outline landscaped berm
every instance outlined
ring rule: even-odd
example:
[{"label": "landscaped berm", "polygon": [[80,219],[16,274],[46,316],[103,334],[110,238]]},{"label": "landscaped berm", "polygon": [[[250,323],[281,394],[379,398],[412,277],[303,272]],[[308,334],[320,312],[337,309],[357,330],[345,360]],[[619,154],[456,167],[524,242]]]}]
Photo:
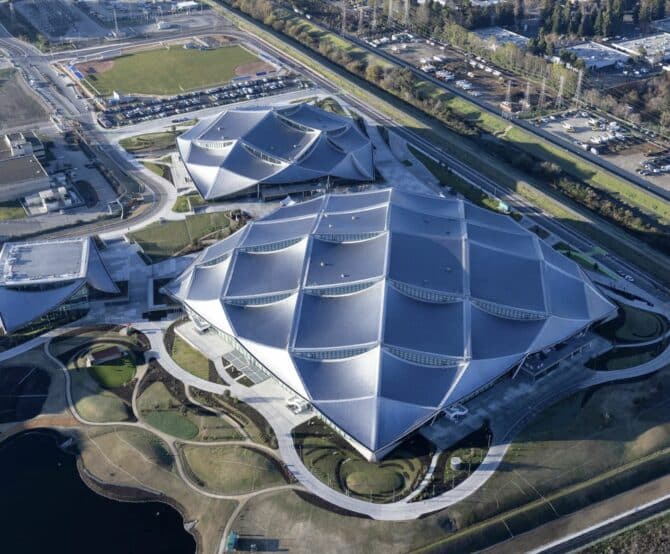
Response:
[{"label": "landscaped berm", "polygon": [[141,51],[106,60],[79,63],[76,67],[84,77],[84,83],[90,87],[93,93],[102,96],[109,96],[115,91],[125,94],[170,95],[221,85],[236,77],[251,76],[258,72],[271,70],[272,66],[262,61],[250,51],[238,45],[203,50],[187,48],[180,44],[175,44],[164,48]]},{"label": "landscaped berm", "polygon": [[427,470],[434,448],[432,444],[419,435],[406,439],[379,463],[369,462],[365,460],[331,428],[318,418],[313,418],[293,429],[293,436],[297,450],[308,469],[323,482],[332,488],[347,495],[378,503],[393,502],[411,493],[421,481]]}]

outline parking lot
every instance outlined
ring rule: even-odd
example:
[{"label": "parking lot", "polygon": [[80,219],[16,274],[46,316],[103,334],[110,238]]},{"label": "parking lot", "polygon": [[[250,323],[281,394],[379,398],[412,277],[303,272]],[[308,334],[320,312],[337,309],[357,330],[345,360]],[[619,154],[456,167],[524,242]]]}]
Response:
[{"label": "parking lot", "polygon": [[208,28],[213,29],[221,24],[222,20],[207,6],[203,4],[187,9],[177,9],[176,2],[137,0],[90,0],[79,3],[83,11],[101,26],[107,29],[106,34],[115,35],[117,27],[122,35],[129,36],[142,35]]},{"label": "parking lot", "polygon": [[135,124],[155,119],[176,116],[174,123],[186,121],[190,117],[182,115],[195,111],[229,104],[246,100],[253,100],[295,90],[303,89],[312,87],[312,83],[295,74],[286,76],[268,77],[234,82],[220,87],[178,95],[168,99],[157,98],[118,104],[107,108],[98,117],[99,123],[106,128]]},{"label": "parking lot", "polygon": [[16,9],[50,41],[55,42],[78,41],[102,38],[109,32],[90,18],[71,0],[25,0],[15,3]]},{"label": "parking lot", "polygon": [[[513,100],[518,100],[522,98],[525,91],[525,82],[519,79],[505,74],[481,58],[467,57],[447,46],[423,39],[412,38],[407,34],[397,34],[382,38],[378,48],[402,59],[442,80],[460,88],[468,94],[495,104],[502,102],[506,96],[508,81],[511,82],[511,95]],[[531,101],[536,101],[535,97],[538,93],[533,86]],[[550,101],[549,94],[546,102]],[[391,37],[396,36],[396,41]]]},{"label": "parking lot", "polygon": [[578,144],[584,149],[603,156],[620,167],[634,173],[638,173],[654,183],[670,191],[670,173],[661,171],[657,173],[645,168],[644,164],[653,163],[655,168],[660,168],[670,163],[670,157],[665,165],[661,156],[647,155],[658,153],[663,150],[646,138],[616,124],[594,116],[586,112],[574,112],[567,117],[555,116],[546,117],[536,121],[539,126],[562,138]]}]

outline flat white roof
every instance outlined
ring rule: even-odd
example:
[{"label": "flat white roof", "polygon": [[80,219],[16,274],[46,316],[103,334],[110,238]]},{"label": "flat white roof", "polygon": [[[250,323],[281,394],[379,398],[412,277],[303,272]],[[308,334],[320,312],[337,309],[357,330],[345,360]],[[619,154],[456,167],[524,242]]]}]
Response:
[{"label": "flat white roof", "polygon": [[641,55],[641,49],[645,52],[644,56],[649,59],[655,58],[660,61],[670,57],[670,33],[661,32],[659,33],[639,38],[612,43],[612,45],[619,49],[634,55]]},{"label": "flat white roof", "polygon": [[630,59],[630,55],[596,42],[589,41],[566,48],[569,52],[573,52],[577,57],[585,61],[587,67],[604,67],[618,63],[616,62],[625,63]]},{"label": "flat white roof", "polygon": [[0,253],[0,285],[9,286],[17,286],[29,284],[39,284],[81,278],[85,276],[88,256],[88,238],[79,238],[59,241],[44,241],[20,243],[5,243]]},{"label": "flat white roof", "polygon": [[529,43],[529,38],[519,34],[500,27],[487,27],[473,32],[483,40],[495,40],[497,44],[502,45],[510,43],[517,45],[519,47],[524,47]]}]

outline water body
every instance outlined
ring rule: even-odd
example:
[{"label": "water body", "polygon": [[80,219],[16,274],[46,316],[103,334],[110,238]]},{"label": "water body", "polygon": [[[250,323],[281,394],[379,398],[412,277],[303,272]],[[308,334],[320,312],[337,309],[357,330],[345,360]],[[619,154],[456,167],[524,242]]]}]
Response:
[{"label": "water body", "polygon": [[0,443],[0,552],[16,554],[48,553],[89,554],[191,554],[195,552],[195,539],[184,529],[181,515],[168,505],[157,502],[137,503],[119,502],[100,496],[88,488],[80,478],[74,456],[61,450],[58,445],[64,440],[62,436],[48,431],[29,431]]}]

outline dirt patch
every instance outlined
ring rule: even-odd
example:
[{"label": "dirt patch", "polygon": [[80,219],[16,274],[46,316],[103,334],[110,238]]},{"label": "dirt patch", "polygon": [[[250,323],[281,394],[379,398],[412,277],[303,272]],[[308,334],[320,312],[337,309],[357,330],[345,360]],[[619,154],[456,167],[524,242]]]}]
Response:
[{"label": "dirt patch", "polygon": [[266,72],[273,71],[274,67],[267,63],[262,61],[256,61],[258,62],[253,62],[242,64],[236,67],[234,71],[235,75],[239,77],[244,76],[251,76],[261,72]]},{"label": "dirt patch", "polygon": [[102,60],[100,61],[96,61],[81,63],[76,66],[81,73],[86,76],[99,73],[103,73],[111,70],[114,66],[114,60]]},{"label": "dirt patch", "polygon": [[20,74],[13,70],[1,70],[0,75],[0,126],[6,128],[24,126],[32,124],[47,118],[47,114],[38,96],[28,85]]}]

